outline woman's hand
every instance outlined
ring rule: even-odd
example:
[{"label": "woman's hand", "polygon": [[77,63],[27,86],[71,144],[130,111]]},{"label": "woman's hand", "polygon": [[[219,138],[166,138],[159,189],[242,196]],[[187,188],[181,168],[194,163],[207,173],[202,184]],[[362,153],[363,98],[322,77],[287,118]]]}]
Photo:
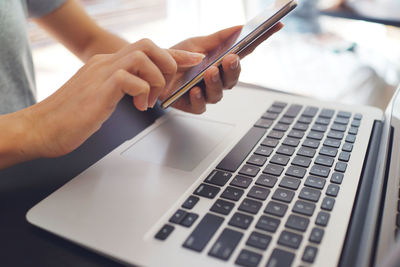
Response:
[{"label": "woman's hand", "polygon": [[[283,23],[277,23],[275,26],[265,33],[257,40],[238,55],[231,54],[224,57],[222,64],[223,76],[217,67],[213,66],[211,67],[205,72],[204,77],[205,88],[203,89],[198,86],[193,88],[174,103],[172,107],[188,112],[199,114],[205,112],[207,103],[216,103],[222,99],[223,93],[223,89],[230,89],[237,84],[241,69],[240,64],[240,59],[248,55],[260,44],[283,27]],[[198,37],[187,39],[171,48],[200,53],[205,55],[217,47],[226,40],[233,34],[242,29],[240,25],[232,28],[225,29],[208,36]],[[176,79],[187,69],[186,68],[179,68]],[[166,99],[170,92],[167,91],[161,95],[161,99]],[[169,88],[171,91],[177,88]]]},{"label": "woman's hand", "polygon": [[[7,145],[11,151],[13,146],[16,154],[8,158],[9,164],[40,157],[56,157],[69,153],[80,145],[91,135],[100,128],[103,122],[111,115],[121,98],[126,94],[133,96],[133,103],[141,111],[153,106],[169,81],[174,77],[180,64],[187,66],[192,66],[201,62],[203,56],[199,54],[176,50],[167,50],[159,48],[151,40],[144,39],[128,46],[114,54],[97,55],[90,59],[71,79],[52,95],[43,101],[28,108],[12,114],[0,117],[0,128],[5,129],[10,127],[16,131],[8,134],[9,138],[14,137],[11,143]],[[0,141],[0,159],[7,159],[2,153],[2,144]],[[5,166],[4,160],[0,165]]]}]

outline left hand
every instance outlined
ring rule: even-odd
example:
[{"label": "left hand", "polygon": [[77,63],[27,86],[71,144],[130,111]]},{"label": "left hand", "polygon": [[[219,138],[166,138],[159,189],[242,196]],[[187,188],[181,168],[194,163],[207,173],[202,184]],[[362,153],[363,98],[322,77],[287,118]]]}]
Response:
[{"label": "left hand", "polygon": [[[236,85],[241,71],[240,59],[251,53],[257,46],[283,27],[283,23],[278,23],[264,34],[252,44],[244,50],[238,55],[232,54],[225,56],[222,62],[223,75],[216,66],[212,66],[207,69],[204,75],[204,82],[205,86],[204,90],[198,86],[193,87],[190,91],[178,99],[172,106],[183,111],[198,114],[203,113],[206,109],[206,103],[217,103],[222,99],[223,93],[223,89],[230,89]],[[207,36],[191,38],[184,41],[172,47],[173,49],[177,49],[206,54],[211,51],[236,32],[240,30],[242,26],[235,26],[237,27],[228,28]],[[186,68],[180,68],[177,73],[177,77],[183,74]],[[168,93],[168,89],[161,97],[162,100],[166,98]]]}]

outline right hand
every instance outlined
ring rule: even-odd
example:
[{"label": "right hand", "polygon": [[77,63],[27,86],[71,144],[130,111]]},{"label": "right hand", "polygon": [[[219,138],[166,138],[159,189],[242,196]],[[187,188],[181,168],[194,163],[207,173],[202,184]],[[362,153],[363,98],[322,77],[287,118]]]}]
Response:
[{"label": "right hand", "polygon": [[142,111],[154,105],[158,97],[164,89],[166,84],[174,77],[180,64],[187,66],[198,64],[202,59],[202,55],[178,50],[171,51],[159,48],[151,40],[143,39],[124,48],[114,54],[97,55],[90,59],[70,80],[51,96],[41,102],[15,114],[22,116],[27,124],[26,129],[30,136],[28,144],[24,144],[25,155],[30,155],[27,159],[39,157],[56,157],[69,153],[80,145],[91,135],[100,128],[103,122],[111,115],[121,98],[126,94],[133,96],[134,105]]}]

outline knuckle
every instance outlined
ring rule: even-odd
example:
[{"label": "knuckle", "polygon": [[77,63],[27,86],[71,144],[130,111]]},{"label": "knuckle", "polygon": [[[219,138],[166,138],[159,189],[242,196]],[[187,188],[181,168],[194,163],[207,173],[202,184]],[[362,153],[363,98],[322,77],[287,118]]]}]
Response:
[{"label": "knuckle", "polygon": [[112,78],[115,83],[115,84],[119,85],[123,84],[126,78],[126,74],[124,70],[120,69],[116,71],[115,71]]},{"label": "knuckle", "polygon": [[130,55],[131,58],[129,59],[133,62],[137,63],[139,65],[144,63],[146,59],[146,55],[141,51],[137,50],[133,52]]},{"label": "knuckle", "polygon": [[152,42],[149,38],[144,38],[140,40],[139,43],[146,47],[150,46],[154,46],[153,40]]}]

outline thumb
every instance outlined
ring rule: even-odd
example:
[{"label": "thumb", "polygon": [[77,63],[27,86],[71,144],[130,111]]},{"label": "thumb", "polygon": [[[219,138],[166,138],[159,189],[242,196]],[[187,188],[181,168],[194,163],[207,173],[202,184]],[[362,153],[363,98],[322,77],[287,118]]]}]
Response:
[{"label": "thumb", "polygon": [[167,49],[167,52],[173,57],[177,64],[178,68],[184,68],[191,67],[197,65],[202,61],[205,56],[204,54],[182,50],[174,49]]}]

